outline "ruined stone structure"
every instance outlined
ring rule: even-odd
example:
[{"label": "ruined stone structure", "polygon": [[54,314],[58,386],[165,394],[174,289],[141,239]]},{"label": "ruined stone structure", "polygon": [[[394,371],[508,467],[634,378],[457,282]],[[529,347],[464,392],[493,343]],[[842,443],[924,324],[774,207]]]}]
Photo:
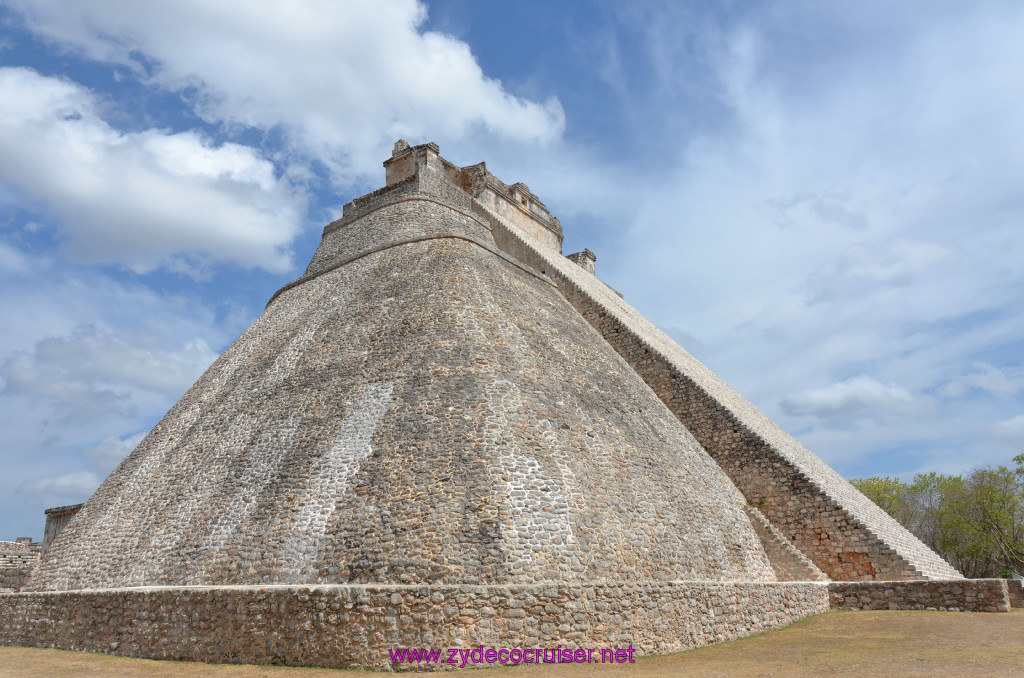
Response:
[{"label": "ruined stone structure", "polygon": [[46,551],[66,525],[70,522],[71,518],[80,510],[83,504],[68,505],[50,508],[44,511],[46,518],[44,533],[41,549],[41,554],[45,554]]},{"label": "ruined stone structure", "polygon": [[39,560],[42,549],[42,543],[33,541],[31,537],[19,537],[16,542],[0,541],[0,593],[17,591],[22,587]]},{"label": "ruined stone structure", "polygon": [[46,550],[60,531],[83,504],[45,509],[46,521],[43,542],[36,542],[30,537],[19,537],[16,542],[0,541],[0,593],[13,592],[20,590]]},{"label": "ruined stone structure", "polygon": [[[593,252],[561,255],[562,226],[525,184],[503,184],[481,164],[460,168],[441,158],[434,143],[412,147],[400,141],[385,164],[387,186],[345,205],[342,218],[328,225],[305,274],[276,293],[263,313],[178,402],[58,534],[22,591],[0,598],[0,641],[180,659],[387,667],[389,647],[634,646],[644,653],[674,651],[777,627],[830,608],[829,580],[858,581],[872,591],[901,579],[898,607],[931,596],[950,609],[1009,609],[1006,583],[972,584],[644,318],[597,277]],[[835,590],[832,605],[855,605],[858,594]]]}]

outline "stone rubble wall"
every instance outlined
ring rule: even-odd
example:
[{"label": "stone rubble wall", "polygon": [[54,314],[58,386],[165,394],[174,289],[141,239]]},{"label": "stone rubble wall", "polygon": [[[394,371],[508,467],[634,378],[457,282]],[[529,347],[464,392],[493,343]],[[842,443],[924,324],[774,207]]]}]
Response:
[{"label": "stone rubble wall", "polygon": [[1009,612],[1012,605],[1006,581],[1001,579],[954,580],[867,582],[832,582],[828,585],[831,610],[924,610],[991,612]]},{"label": "stone rubble wall", "polygon": [[489,221],[497,246],[553,279],[566,299],[589,321],[678,417],[729,476],[745,496],[781,532],[820,569],[835,580],[907,579],[951,579],[962,575],[707,368],[660,331],[600,280],[476,201],[473,208]]},{"label": "stone rubble wall", "polygon": [[443,203],[430,194],[418,191],[402,190],[389,195],[381,195],[367,204],[353,217],[347,217],[330,225],[305,274],[300,278],[285,286],[273,296],[268,306],[285,291],[370,254],[405,244],[443,238],[456,238],[470,242],[504,260],[553,285],[547,278],[504,253],[494,245],[489,229],[472,213]]},{"label": "stone rubble wall", "polygon": [[816,583],[681,582],[546,584],[523,586],[327,586],[151,587],[83,591],[0,594],[0,644],[97,652],[126,656],[219,663],[265,663],[363,669],[417,668],[407,664],[392,666],[387,648],[618,648],[635,647],[639,655],[675,652],[778,628],[829,609],[827,584]]},{"label": "stone rubble wall", "polygon": [[53,648],[169,660],[376,669],[415,668],[391,665],[387,649],[396,648],[635,647],[640,655],[676,652],[780,628],[802,618],[831,610],[930,609],[948,611],[1005,612],[1011,608],[1007,580],[885,581],[881,582],[790,582],[774,583],[680,582],[542,584],[518,586],[404,586],[398,585],[150,587],[58,592],[0,593],[0,645]]}]

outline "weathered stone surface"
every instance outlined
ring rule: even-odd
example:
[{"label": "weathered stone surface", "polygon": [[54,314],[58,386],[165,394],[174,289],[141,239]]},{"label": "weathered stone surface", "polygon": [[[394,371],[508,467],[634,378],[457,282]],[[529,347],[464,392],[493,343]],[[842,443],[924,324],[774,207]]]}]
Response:
[{"label": "weathered stone surface", "polygon": [[828,577],[797,549],[775,528],[764,517],[756,508],[748,505],[747,510],[751,523],[764,546],[778,581],[827,581]]},{"label": "weathered stone surface", "polygon": [[566,258],[579,266],[589,273],[596,275],[596,255],[588,249],[584,249],[583,251],[567,255]]}]

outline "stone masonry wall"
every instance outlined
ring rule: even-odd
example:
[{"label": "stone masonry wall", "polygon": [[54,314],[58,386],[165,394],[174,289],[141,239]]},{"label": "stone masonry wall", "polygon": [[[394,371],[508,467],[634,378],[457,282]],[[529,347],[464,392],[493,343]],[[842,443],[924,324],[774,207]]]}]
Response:
[{"label": "stone masonry wall", "polygon": [[832,610],[896,610],[900,609],[986,612],[1009,612],[1011,605],[1006,580],[998,579],[952,580],[880,582],[833,582],[829,584],[830,604]]},{"label": "stone masonry wall", "polygon": [[560,243],[556,236],[536,221],[530,214],[528,208],[511,203],[498,193],[487,187],[476,199],[486,202],[490,208],[525,231],[529,232],[532,236],[541,240],[549,247],[560,247]]},{"label": "stone masonry wall", "polygon": [[[827,585],[818,583],[653,582],[641,583],[548,584],[528,586],[275,586],[138,588],[0,595],[0,644],[55,648],[151,658],[226,663],[279,663],[344,668],[391,669],[388,648],[618,648],[635,647],[639,655],[679,651],[782,627],[798,619],[829,610]],[[404,663],[393,668],[412,669]]]},{"label": "stone masonry wall", "polygon": [[461,169],[466,178],[461,185],[471,184],[474,198],[502,217],[528,233],[545,247],[560,252],[563,239],[563,235],[560,222],[550,213],[545,205],[522,182],[509,186],[486,170],[486,163],[481,163]]},{"label": "stone masonry wall", "polygon": [[745,495],[747,501],[754,505],[816,565],[830,577],[841,580],[957,578],[959,573],[709,370],[693,358],[592,275],[478,203],[474,203],[478,212],[490,221],[495,241],[502,249],[553,279],[566,299],[588,320],[681,420]]}]

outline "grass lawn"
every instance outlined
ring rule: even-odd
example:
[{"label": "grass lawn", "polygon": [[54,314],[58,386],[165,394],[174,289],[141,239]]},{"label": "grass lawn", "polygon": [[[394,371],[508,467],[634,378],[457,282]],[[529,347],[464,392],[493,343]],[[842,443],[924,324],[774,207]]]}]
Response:
[{"label": "grass lawn", "polygon": [[[765,677],[841,676],[845,678],[875,678],[881,676],[1024,676],[1024,611],[1018,609],[1008,614],[929,612],[925,611],[833,612],[813,617],[776,631],[700,649],[669,655],[639,658],[635,664],[609,665],[530,665],[471,671],[473,677],[528,678],[567,676],[590,678],[621,676],[730,677],[752,678]],[[0,676],[52,678],[60,676],[174,678],[210,676],[217,678],[301,678],[321,676],[387,676],[396,674],[370,672],[259,666],[218,665],[144,660],[56,650],[0,647]],[[440,675],[408,672],[404,675]]]}]

